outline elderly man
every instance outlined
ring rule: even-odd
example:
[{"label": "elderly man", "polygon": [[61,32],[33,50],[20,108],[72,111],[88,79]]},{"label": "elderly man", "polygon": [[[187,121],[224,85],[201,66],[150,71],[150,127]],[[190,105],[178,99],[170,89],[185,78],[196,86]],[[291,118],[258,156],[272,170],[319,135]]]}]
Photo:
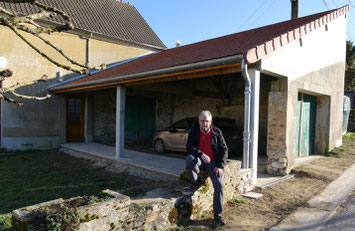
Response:
[{"label": "elderly man", "polygon": [[223,171],[228,155],[228,149],[222,133],[220,129],[212,125],[212,114],[208,111],[202,111],[198,116],[199,127],[192,128],[189,134],[186,148],[189,155],[186,159],[187,167],[191,174],[194,182],[191,188],[194,191],[202,185],[199,175],[200,168],[203,168],[207,170],[212,182],[214,188],[213,205],[214,217],[215,221],[221,225],[225,225],[226,223],[222,217],[223,189],[223,183],[222,181]]}]

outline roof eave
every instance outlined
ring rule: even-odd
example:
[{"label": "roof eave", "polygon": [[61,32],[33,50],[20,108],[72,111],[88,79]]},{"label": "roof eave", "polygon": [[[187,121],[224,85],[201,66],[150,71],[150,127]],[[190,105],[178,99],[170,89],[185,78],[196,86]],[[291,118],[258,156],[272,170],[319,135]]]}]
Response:
[{"label": "roof eave", "polygon": [[163,78],[167,75],[172,75],[176,76],[191,71],[202,71],[206,69],[211,68],[216,69],[225,67],[227,65],[240,64],[243,58],[243,54],[239,54],[234,56],[226,57],[195,63],[161,69],[147,72],[133,74],[124,76],[114,77],[106,79],[97,80],[89,82],[79,83],[71,85],[67,85],[54,87],[49,89],[52,93],[59,93],[75,91],[78,89],[82,90],[86,89],[95,88],[102,86],[118,85],[129,82],[135,82],[144,81],[148,78],[153,78],[157,79],[159,78]]}]

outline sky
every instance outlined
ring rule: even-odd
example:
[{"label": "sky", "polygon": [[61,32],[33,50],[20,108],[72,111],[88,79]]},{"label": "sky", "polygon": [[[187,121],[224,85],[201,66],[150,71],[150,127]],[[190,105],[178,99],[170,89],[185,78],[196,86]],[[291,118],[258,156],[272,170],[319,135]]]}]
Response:
[{"label": "sky", "polygon": [[[179,39],[183,45],[185,45],[242,31],[289,20],[291,16],[291,5],[290,0],[250,0],[246,1],[240,0],[124,0],[134,5],[147,22],[168,48],[173,48]],[[355,41],[355,0],[300,0],[300,17],[334,9],[339,8],[348,4],[350,7],[350,11],[348,19],[348,25],[347,40]]]}]

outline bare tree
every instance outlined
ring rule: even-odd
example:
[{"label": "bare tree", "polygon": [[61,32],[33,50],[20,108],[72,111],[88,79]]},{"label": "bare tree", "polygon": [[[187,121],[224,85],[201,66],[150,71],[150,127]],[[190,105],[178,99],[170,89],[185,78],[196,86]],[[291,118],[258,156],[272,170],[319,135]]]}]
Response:
[{"label": "bare tree", "polygon": [[[63,11],[47,5],[43,4],[37,0],[0,0],[0,2],[9,3],[27,3],[37,7],[42,10],[37,13],[29,15],[19,15],[15,12],[11,12],[1,7],[0,8],[0,13],[6,16],[0,16],[0,25],[7,27],[10,29],[30,47],[43,57],[55,65],[66,70],[81,74],[89,73],[89,69],[106,69],[104,64],[99,67],[90,67],[86,64],[80,64],[69,57],[60,49],[48,40],[44,38],[41,34],[51,34],[55,32],[61,32],[74,29],[70,16]],[[40,79],[27,82],[17,83],[7,88],[0,88],[0,97],[6,101],[18,105],[23,105],[17,99],[23,99],[44,100],[48,99],[52,96],[47,93],[47,95],[42,97],[36,96],[30,96],[17,93],[16,90],[20,87],[30,84],[34,84],[40,82],[45,82],[48,77],[44,74]],[[20,31],[31,35],[39,39],[50,47],[72,64],[71,66],[63,64],[53,59],[23,36]],[[60,25],[53,27],[45,27],[38,24],[35,20],[41,20],[52,19],[56,17],[60,17],[65,21],[64,25]],[[12,76],[13,70],[7,69],[0,72],[0,81],[1,81]]]}]

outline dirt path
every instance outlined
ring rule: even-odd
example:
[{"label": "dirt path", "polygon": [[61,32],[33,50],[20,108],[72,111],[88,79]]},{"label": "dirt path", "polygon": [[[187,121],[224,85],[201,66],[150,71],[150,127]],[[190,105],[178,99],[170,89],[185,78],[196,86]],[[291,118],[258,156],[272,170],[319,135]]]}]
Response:
[{"label": "dirt path", "polygon": [[216,227],[212,219],[212,213],[207,213],[200,219],[196,221],[190,226],[179,230],[267,230],[278,223],[301,206],[306,206],[307,201],[324,190],[327,185],[341,175],[341,173],[355,162],[355,134],[353,133],[343,141],[343,146],[334,150],[326,156],[321,158],[310,161],[296,167],[293,171],[297,175],[295,177],[263,189],[257,189],[252,191],[263,194],[263,197],[257,199],[236,198],[225,205],[223,214],[227,222],[227,227]]}]

